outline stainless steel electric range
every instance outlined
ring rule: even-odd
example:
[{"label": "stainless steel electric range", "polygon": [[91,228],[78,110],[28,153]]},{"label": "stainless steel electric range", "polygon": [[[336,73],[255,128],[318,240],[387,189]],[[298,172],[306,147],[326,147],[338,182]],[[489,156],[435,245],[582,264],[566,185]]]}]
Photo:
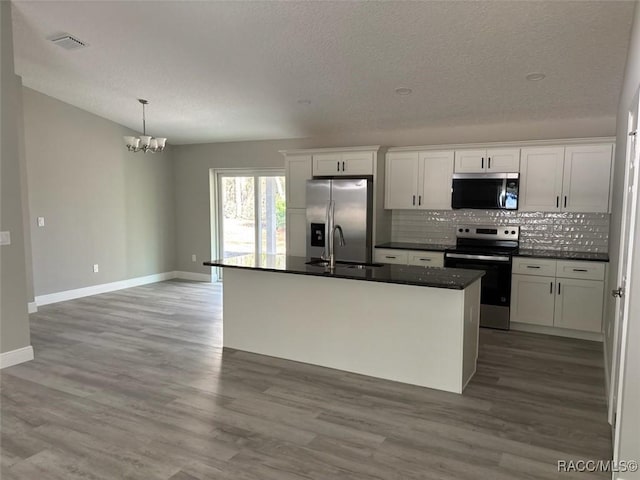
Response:
[{"label": "stainless steel electric range", "polygon": [[456,228],[457,245],[445,251],[445,267],[484,270],[487,274],[482,278],[481,299],[480,326],[508,330],[509,328],[512,261],[512,255],[517,252],[519,244],[519,226],[479,226],[461,225]]}]

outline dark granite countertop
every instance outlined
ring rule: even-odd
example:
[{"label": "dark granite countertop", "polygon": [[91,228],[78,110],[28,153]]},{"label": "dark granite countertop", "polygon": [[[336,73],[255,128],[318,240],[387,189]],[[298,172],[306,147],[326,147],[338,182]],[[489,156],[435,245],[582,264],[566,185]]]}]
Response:
[{"label": "dark granite countertop", "polygon": [[256,256],[252,254],[204,262],[205,266],[259,270],[304,275],[329,277],[377,282],[462,290],[484,276],[484,271],[449,268],[436,268],[417,266],[378,264],[361,269],[356,268],[352,265],[344,264],[337,264],[334,271],[330,271],[328,267],[308,265],[307,258],[281,255],[264,255]]},{"label": "dark granite countertop", "polygon": [[374,246],[377,248],[384,248],[404,250],[412,250],[431,251],[444,252],[445,250],[453,247],[452,245],[434,244],[417,243],[403,242],[388,242]]},{"label": "dark granite countertop", "polygon": [[524,249],[520,248],[514,255],[516,256],[538,258],[545,258],[563,260],[595,261],[607,262],[609,261],[609,257],[608,253],[588,252],[566,251],[535,249]]}]

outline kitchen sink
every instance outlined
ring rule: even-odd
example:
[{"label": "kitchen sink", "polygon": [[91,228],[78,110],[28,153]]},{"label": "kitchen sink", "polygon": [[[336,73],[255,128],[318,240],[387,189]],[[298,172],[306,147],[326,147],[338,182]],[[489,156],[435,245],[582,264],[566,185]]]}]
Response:
[{"label": "kitchen sink", "polygon": [[[382,267],[384,264],[374,263],[364,263],[341,261],[336,261],[336,267],[340,267],[354,269],[362,269]],[[318,259],[314,259],[305,263],[308,265],[322,267],[329,267],[329,262],[324,260]]]},{"label": "kitchen sink", "polygon": [[327,267],[329,266],[329,262],[328,261],[316,259],[317,260],[312,260],[305,263],[308,265],[322,267]]}]

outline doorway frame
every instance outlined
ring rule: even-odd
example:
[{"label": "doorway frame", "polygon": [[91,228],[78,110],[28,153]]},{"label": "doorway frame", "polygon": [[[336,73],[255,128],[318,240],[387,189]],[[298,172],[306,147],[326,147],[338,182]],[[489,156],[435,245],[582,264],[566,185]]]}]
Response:
[{"label": "doorway frame", "polygon": [[[625,259],[625,265],[619,265],[616,288],[620,287],[623,269],[626,269],[626,283],[623,297],[616,298],[613,350],[609,398],[609,414],[613,432],[613,461],[618,462],[625,459],[620,459],[620,451],[624,410],[625,385],[627,378],[627,355],[631,348],[638,348],[637,344],[629,345],[635,339],[629,335],[629,325],[631,321],[638,322],[640,319],[631,317],[632,299],[631,293],[634,281],[640,281],[636,276],[638,272],[638,257],[633,255],[634,245],[640,224],[640,195],[638,191],[640,187],[640,103],[640,87],[633,98],[628,114],[627,133],[632,139],[627,141],[625,164],[623,207],[621,227],[621,246],[627,245],[625,253],[621,247],[620,257]],[[633,175],[634,181],[630,191],[629,187],[630,179],[629,175]],[[621,308],[624,308],[621,325],[619,320]],[[632,114],[635,119],[635,127],[631,124]],[[618,474],[614,471],[613,478],[619,478]],[[633,304],[637,309],[637,298]],[[626,408],[633,407],[629,404]]]}]

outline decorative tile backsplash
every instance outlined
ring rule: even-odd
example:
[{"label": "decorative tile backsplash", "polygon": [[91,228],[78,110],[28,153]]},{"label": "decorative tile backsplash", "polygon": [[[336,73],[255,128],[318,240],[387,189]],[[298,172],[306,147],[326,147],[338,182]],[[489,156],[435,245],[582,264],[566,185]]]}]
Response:
[{"label": "decorative tile backsplash", "polygon": [[452,245],[456,243],[455,228],[459,224],[482,225],[520,225],[520,248],[538,248],[569,251],[608,252],[609,214],[522,212],[516,212],[500,210],[456,210],[448,211],[434,210],[428,211],[392,210],[392,241]]}]

